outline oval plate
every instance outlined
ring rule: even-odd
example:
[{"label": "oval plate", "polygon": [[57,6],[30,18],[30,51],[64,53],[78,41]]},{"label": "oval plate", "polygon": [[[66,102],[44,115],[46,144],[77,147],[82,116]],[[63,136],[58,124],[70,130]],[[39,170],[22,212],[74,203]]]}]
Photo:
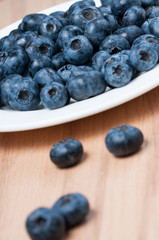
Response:
[{"label": "oval plate", "polygon": [[[40,110],[24,112],[20,112],[6,108],[6,107],[0,110],[0,132],[10,132],[28,130],[41,128],[60,124],[87,117],[112,108],[135,98],[151,90],[159,85],[159,64],[152,70],[142,74],[136,78],[132,80],[129,84],[121,88],[111,90],[104,93],[98,96],[85,100],[79,102],[75,102],[68,105],[62,108],[55,110],[40,109]],[[64,11],[68,9],[70,5],[77,1],[70,1],[65,3],[64,3],[42,11],[44,13],[48,14],[54,11],[64,10]],[[9,32],[17,27],[21,21],[18,21],[5,28],[0,31],[0,38],[9,34]],[[98,7],[100,5],[100,1],[95,1]]]}]

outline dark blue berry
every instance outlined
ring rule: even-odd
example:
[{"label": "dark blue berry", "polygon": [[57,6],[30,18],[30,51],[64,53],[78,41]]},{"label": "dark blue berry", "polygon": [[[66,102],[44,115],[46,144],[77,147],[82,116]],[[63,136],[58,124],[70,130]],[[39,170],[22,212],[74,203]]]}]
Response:
[{"label": "dark blue berry", "polygon": [[69,101],[69,95],[66,87],[63,85],[56,82],[50,82],[44,86],[41,91],[40,94],[41,101],[45,108],[51,109],[55,109],[60,108],[66,105]]},{"label": "dark blue berry", "polygon": [[61,78],[52,68],[46,67],[47,68],[43,68],[40,70],[35,74],[33,79],[39,86],[41,88],[45,86],[47,84],[54,81],[59,83],[62,84],[63,84],[63,80]]},{"label": "dark blue berry", "polygon": [[63,218],[60,214],[56,212],[51,209],[43,208],[39,208],[32,212],[28,217],[26,221],[26,227],[27,231],[30,236],[32,240],[62,240],[64,236],[65,232],[65,223]]},{"label": "dark blue berry", "polygon": [[92,68],[97,71],[101,71],[104,63],[106,63],[104,62],[112,56],[107,52],[105,51],[100,51],[98,52],[93,56],[92,61]]},{"label": "dark blue berry", "polygon": [[122,125],[120,126],[110,130],[107,134],[105,140],[106,146],[109,151],[115,155],[119,157],[126,156],[134,153],[139,150],[143,142],[143,135],[141,131],[138,128],[127,125]]},{"label": "dark blue berry", "polygon": [[144,22],[146,19],[146,15],[145,10],[141,7],[137,6],[133,6],[129,8],[125,13],[122,20],[122,26],[124,27],[132,25],[136,25],[140,27]]},{"label": "dark blue berry", "polygon": [[135,25],[131,25],[133,26],[130,26],[118,29],[114,34],[120,35],[120,36],[125,38],[125,39],[129,41],[130,44],[132,44],[134,40],[143,34],[143,30],[137,26]]},{"label": "dark blue berry", "polygon": [[85,36],[80,35],[75,37],[74,37],[70,39],[66,42],[64,44],[64,49],[63,53],[64,57],[67,62],[72,64],[79,65],[87,63],[89,61],[93,54],[93,49],[92,45],[89,41]]},{"label": "dark blue berry", "polygon": [[155,47],[153,47],[153,45],[149,43],[142,42],[139,44],[137,44],[132,47],[130,53],[130,62],[132,66],[134,66],[135,69],[139,71],[147,71],[155,67],[158,61],[158,55],[156,51]]},{"label": "dark blue berry", "polygon": [[67,86],[70,96],[71,97],[77,101],[83,100],[100,94],[104,92],[107,86],[103,76],[100,72],[96,71],[89,71],[87,72],[83,72],[79,75],[76,75],[71,78],[67,82]]},{"label": "dark blue berry", "polygon": [[60,68],[57,72],[57,73],[62,79],[65,85],[67,82],[70,78],[72,74],[72,72],[74,72],[77,68],[77,66],[69,64],[66,65]]},{"label": "dark blue berry", "polygon": [[118,29],[120,28],[121,24],[121,20],[117,17],[111,14],[107,13],[101,11],[101,8],[100,10],[105,20],[107,20],[109,22],[111,30],[112,33]]},{"label": "dark blue berry", "polygon": [[58,36],[59,31],[61,30],[63,26],[60,21],[52,16],[47,16],[47,17],[43,19],[43,20],[39,25],[39,26],[38,30],[39,34],[52,40],[52,41],[56,41],[56,40]]},{"label": "dark blue berry", "polygon": [[58,212],[64,217],[66,224],[67,228],[70,228],[75,226],[76,225],[81,223],[89,213],[89,203],[86,197],[81,194],[77,193],[73,193],[75,194],[70,194],[62,196],[61,198],[57,200],[55,204],[53,206],[53,210],[57,211]]},{"label": "dark blue berry", "polygon": [[143,30],[144,34],[150,34],[149,27],[149,25],[152,20],[153,19],[148,19],[142,24],[141,29]]},{"label": "dark blue berry", "polygon": [[72,166],[80,162],[83,155],[83,149],[82,145],[78,140],[74,139],[68,138],[57,143],[52,147],[50,153],[50,157],[53,163],[55,163],[58,167],[63,168],[71,167]]},{"label": "dark blue berry", "polygon": [[58,53],[52,57],[52,65],[55,70],[57,70],[68,63],[67,62],[64,58],[63,53],[64,52],[59,52],[61,53]]},{"label": "dark blue berry", "polygon": [[120,36],[116,35],[111,35],[107,37],[106,37],[102,43],[100,47],[100,50],[108,51],[108,52],[110,55],[115,54],[121,51],[126,49],[130,49],[130,45],[128,41],[124,38],[119,35]]},{"label": "dark blue berry", "polygon": [[112,87],[110,88],[115,88],[122,87],[129,83],[132,78],[133,74],[133,71],[131,67],[127,64],[123,62],[119,61],[111,61],[111,58],[110,61],[108,59],[107,64],[104,65],[104,74],[105,80],[108,86]]},{"label": "dark blue berry", "polygon": [[50,58],[46,56],[40,56],[38,57],[33,57],[30,61],[28,66],[28,70],[31,76],[32,76],[33,78],[36,73],[37,72],[41,69],[47,67],[51,67],[52,69],[52,62]]},{"label": "dark blue berry", "polygon": [[152,19],[151,20],[149,24],[149,30],[150,34],[155,35],[153,36],[159,37],[159,17],[156,17]]},{"label": "dark blue berry", "polygon": [[159,6],[152,6],[147,9],[146,10],[146,18],[150,18],[150,19],[155,17],[159,17]]},{"label": "dark blue berry", "polygon": [[[111,7],[110,5],[106,5],[106,6],[103,5],[99,7],[99,9],[104,17],[105,13],[107,15],[108,14],[112,14]],[[110,1],[111,1],[112,0],[110,0]]]},{"label": "dark blue berry", "polygon": [[20,37],[24,32],[24,31],[19,29],[15,29],[11,31],[9,35],[10,36],[14,37],[14,39],[16,39]]},{"label": "dark blue berry", "polygon": [[0,49],[2,51],[6,51],[11,49],[12,48],[15,41],[15,38],[12,36],[6,36],[2,38],[1,37],[1,41],[0,46],[1,44]]},{"label": "dark blue berry", "polygon": [[38,30],[38,26],[46,16],[45,14],[41,14],[35,13],[37,14],[29,14],[24,17],[22,21],[21,27],[20,28],[25,31],[36,31]]},{"label": "dark blue berry", "polygon": [[30,59],[31,59],[36,56],[36,57],[45,56],[49,57],[51,58],[55,53],[55,46],[54,42],[50,39],[42,36],[38,36],[34,38],[33,38],[31,42],[29,42],[25,49],[26,49],[26,51]]},{"label": "dark blue berry", "polygon": [[26,52],[21,48],[20,48],[16,47],[18,48],[13,48],[9,50],[4,52],[0,52],[0,65],[1,71],[0,80],[1,80],[6,77],[12,74],[23,74],[25,70],[28,63],[28,58]]},{"label": "dark blue berry", "polygon": [[64,27],[60,32],[58,35],[57,44],[60,50],[63,51],[63,47],[65,41],[66,42],[71,38],[79,35],[83,35],[83,30],[77,26],[71,25],[67,25],[69,26]]},{"label": "dark blue berry", "polygon": [[117,16],[122,16],[126,11],[126,10],[132,6],[141,6],[141,0],[132,0],[134,1],[130,0],[112,0],[111,9],[113,14]]},{"label": "dark blue berry", "polygon": [[49,15],[57,19],[61,22],[63,26],[66,26],[70,24],[69,19],[66,12],[62,11],[57,11],[52,13]]},{"label": "dark blue berry", "polygon": [[159,0],[141,0],[142,6],[145,8],[152,6],[158,6],[159,4]]},{"label": "dark blue berry", "polygon": [[20,75],[18,81],[12,81],[10,84],[11,91],[8,92],[8,101],[10,106],[14,109],[20,111],[25,111],[36,110],[40,102],[39,90],[38,86],[31,78],[27,77],[22,77]]},{"label": "dark blue berry", "polygon": [[14,44],[15,48],[17,46],[24,48],[25,48],[27,44],[31,42],[33,39],[34,38],[37,36],[34,32],[28,31],[25,32],[18,37],[17,40],[15,40]]},{"label": "dark blue berry", "polygon": [[95,19],[100,19],[104,18],[102,14],[101,13],[98,8],[94,7],[90,7],[92,6],[88,7],[84,7],[83,9],[78,8],[74,10],[70,17],[70,22],[72,25],[76,25],[81,28],[84,29],[85,29],[86,24],[90,21],[94,20]]},{"label": "dark blue berry", "polygon": [[86,24],[84,35],[88,38],[95,48],[98,48],[103,40],[104,40],[106,36],[110,35],[111,31],[110,25],[109,22],[104,19],[95,19],[91,21]]},{"label": "dark blue berry", "polygon": [[67,16],[71,16],[71,15],[74,11],[74,10],[78,8],[79,9],[83,9],[85,7],[91,6],[95,6],[95,5],[94,1],[90,0],[85,1],[85,0],[81,1],[78,1],[71,5],[69,9],[67,11]]}]

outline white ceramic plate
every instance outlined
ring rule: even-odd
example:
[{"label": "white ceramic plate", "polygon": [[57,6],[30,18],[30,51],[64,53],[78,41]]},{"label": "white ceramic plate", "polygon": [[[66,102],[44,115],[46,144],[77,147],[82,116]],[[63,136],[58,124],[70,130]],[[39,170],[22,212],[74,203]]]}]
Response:
[{"label": "white ceramic plate", "polygon": [[[8,109],[0,110],[0,132],[10,132],[17,131],[28,130],[46,127],[60,124],[79,119],[101,112],[109,109],[119,105],[135,98],[151,90],[159,85],[159,64],[154,69],[139,76],[130,83],[124,87],[108,91],[98,96],[82,101],[73,103],[62,108],[55,110],[51,110],[43,109],[34,111],[24,112],[20,112]],[[67,10],[70,5],[76,1],[70,1],[63,4],[61,4],[43,11],[41,12],[48,14],[54,11],[63,10]],[[20,22],[20,21],[12,24],[5,28],[0,31],[0,38],[7,35],[12,30],[16,28]],[[100,6],[100,1],[96,0],[97,5]]]}]

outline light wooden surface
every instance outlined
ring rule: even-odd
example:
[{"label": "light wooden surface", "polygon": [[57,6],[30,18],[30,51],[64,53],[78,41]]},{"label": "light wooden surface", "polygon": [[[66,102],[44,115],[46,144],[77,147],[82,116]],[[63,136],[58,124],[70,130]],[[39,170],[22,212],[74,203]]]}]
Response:
[{"label": "light wooden surface", "polygon": [[[158,240],[159,238],[159,90],[158,88],[126,104],[105,112],[85,119],[62,125],[39,130],[15,133],[6,133],[0,134],[0,240],[30,240],[25,230],[25,220],[28,214],[33,210],[41,206],[50,207],[57,198],[64,194],[72,192],[80,192],[86,195],[89,199],[92,211],[89,217],[85,223],[69,232],[65,240]],[[140,152],[130,157],[121,159],[117,159],[106,150],[104,140],[106,132],[111,128],[121,124],[130,124],[140,128],[144,132],[145,142]],[[49,152],[52,145],[58,141],[68,137],[74,137],[80,140],[83,144],[85,151],[85,156],[82,162],[78,166],[65,170],[57,169],[51,162],[49,158]],[[0,27],[3,27],[28,13],[38,11],[63,1],[47,0],[44,1],[40,0],[0,0]]]}]

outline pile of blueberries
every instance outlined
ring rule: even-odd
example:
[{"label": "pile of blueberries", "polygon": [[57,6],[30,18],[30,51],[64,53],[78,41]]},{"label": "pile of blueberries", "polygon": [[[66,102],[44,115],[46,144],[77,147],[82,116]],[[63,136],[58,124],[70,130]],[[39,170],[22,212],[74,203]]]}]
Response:
[{"label": "pile of blueberries", "polygon": [[30,14],[25,16],[22,20],[17,29],[11,31],[9,35],[0,39],[0,102],[1,106],[8,106],[15,110],[24,111],[35,110],[42,106],[49,109],[56,109],[64,106],[69,103],[71,99],[79,101],[104,93],[107,87],[114,88],[122,87],[127,84],[140,72],[147,71],[155,67],[158,61],[159,55],[159,0],[101,0],[102,6],[96,7],[93,0],[75,2],[66,12],[60,11],[51,13],[50,15],[40,14]]}]

